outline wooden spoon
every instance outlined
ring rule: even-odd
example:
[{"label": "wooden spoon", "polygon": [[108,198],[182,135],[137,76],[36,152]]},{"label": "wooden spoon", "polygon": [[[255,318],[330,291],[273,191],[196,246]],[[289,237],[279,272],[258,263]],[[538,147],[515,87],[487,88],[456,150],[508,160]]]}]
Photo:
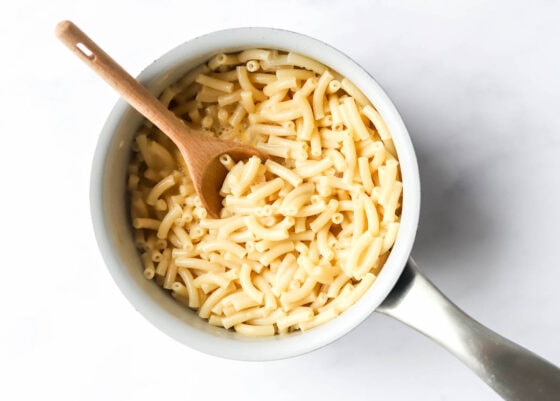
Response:
[{"label": "wooden spoon", "polygon": [[219,162],[219,156],[227,153],[235,160],[241,160],[256,156],[264,160],[264,155],[255,148],[232,141],[227,141],[204,134],[191,128],[171,112],[155,97],[75,25],[70,21],[61,21],[56,28],[56,35],[65,45],[117,91],[129,104],[155,125],[173,141],[178,148],[187,165],[195,189],[203,205],[212,217],[217,218],[222,207],[222,199],[219,193],[227,172],[226,168]]}]

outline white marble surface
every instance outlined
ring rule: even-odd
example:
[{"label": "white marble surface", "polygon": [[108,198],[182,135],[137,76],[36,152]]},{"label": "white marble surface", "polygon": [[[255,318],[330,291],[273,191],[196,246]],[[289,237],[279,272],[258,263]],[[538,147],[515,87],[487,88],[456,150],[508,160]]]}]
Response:
[{"label": "white marble surface", "polygon": [[281,27],[306,33],[338,47],[367,68],[386,89],[401,111],[417,149],[423,186],[421,223],[413,253],[422,269],[452,300],[490,327],[560,365],[560,265],[558,261],[560,216],[560,58],[558,50],[560,3],[552,1],[397,1],[174,1],[2,1],[0,8],[2,142],[0,162],[3,239],[0,288],[0,400],[120,400],[124,399],[321,400],[494,400],[499,398],[457,360],[429,340],[387,317],[374,314],[347,336],[324,349],[293,359],[261,364],[223,360],[197,353],[165,337],[134,311],[113,283],[98,253],[89,218],[88,187],[90,165],[98,133],[117,96],[54,40],[53,29],[57,20],[72,18],[134,74],[168,49],[198,34],[227,27],[254,25]]}]

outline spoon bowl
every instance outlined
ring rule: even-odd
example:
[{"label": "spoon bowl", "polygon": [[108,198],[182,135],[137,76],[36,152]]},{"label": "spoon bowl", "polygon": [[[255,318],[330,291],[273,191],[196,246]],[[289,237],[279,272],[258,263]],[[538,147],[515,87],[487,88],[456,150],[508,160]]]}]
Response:
[{"label": "spoon bowl", "polygon": [[233,141],[219,139],[196,131],[190,130],[190,132],[182,134],[175,143],[184,159],[187,166],[195,189],[203,205],[211,216],[215,218],[219,217],[222,206],[222,198],[220,195],[220,189],[227,173],[227,168],[220,161],[220,156],[227,154],[234,160],[240,160],[247,159],[254,156],[264,159],[265,157],[260,151],[252,147]]}]

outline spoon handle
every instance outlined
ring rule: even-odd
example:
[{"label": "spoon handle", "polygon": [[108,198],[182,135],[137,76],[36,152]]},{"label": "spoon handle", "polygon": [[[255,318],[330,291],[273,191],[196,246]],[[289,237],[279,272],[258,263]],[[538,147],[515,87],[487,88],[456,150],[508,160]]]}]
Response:
[{"label": "spoon handle", "polygon": [[169,110],[132,76],[128,73],[113,59],[71,21],[63,21],[57,24],[55,32],[60,41],[64,44],[112,87],[132,106],[145,117],[169,136],[177,144],[177,138],[189,128]]},{"label": "spoon handle", "polygon": [[537,355],[490,330],[467,315],[442,294],[429,280],[420,273],[414,261],[410,259],[396,285],[388,296],[377,310],[382,313],[394,317],[437,342],[457,357],[470,368],[484,381],[506,400],[513,401],[549,401],[558,400],[560,396],[560,369]]}]

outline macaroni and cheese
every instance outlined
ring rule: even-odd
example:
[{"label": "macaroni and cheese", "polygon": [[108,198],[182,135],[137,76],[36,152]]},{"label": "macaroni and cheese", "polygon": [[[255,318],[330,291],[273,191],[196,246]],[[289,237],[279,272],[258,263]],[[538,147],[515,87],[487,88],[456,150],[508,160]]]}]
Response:
[{"label": "macaroni and cheese", "polygon": [[226,154],[219,159],[228,171],[221,190],[223,208],[219,219],[210,218],[198,199],[181,156],[172,141],[146,121],[135,138],[128,176],[132,222],[135,242],[141,253],[145,277],[167,289],[176,300],[193,309],[211,324],[252,336],[265,336],[309,329],[332,319],[350,307],[372,284],[388,256],[399,229],[402,188],[398,159],[389,131],[377,110],[351,82],[320,63],[298,54],[265,49],[251,49],[233,54],[218,54],[163,91],[159,100],[188,124],[209,134],[250,144],[270,156],[266,161],[256,157],[235,162]]}]

